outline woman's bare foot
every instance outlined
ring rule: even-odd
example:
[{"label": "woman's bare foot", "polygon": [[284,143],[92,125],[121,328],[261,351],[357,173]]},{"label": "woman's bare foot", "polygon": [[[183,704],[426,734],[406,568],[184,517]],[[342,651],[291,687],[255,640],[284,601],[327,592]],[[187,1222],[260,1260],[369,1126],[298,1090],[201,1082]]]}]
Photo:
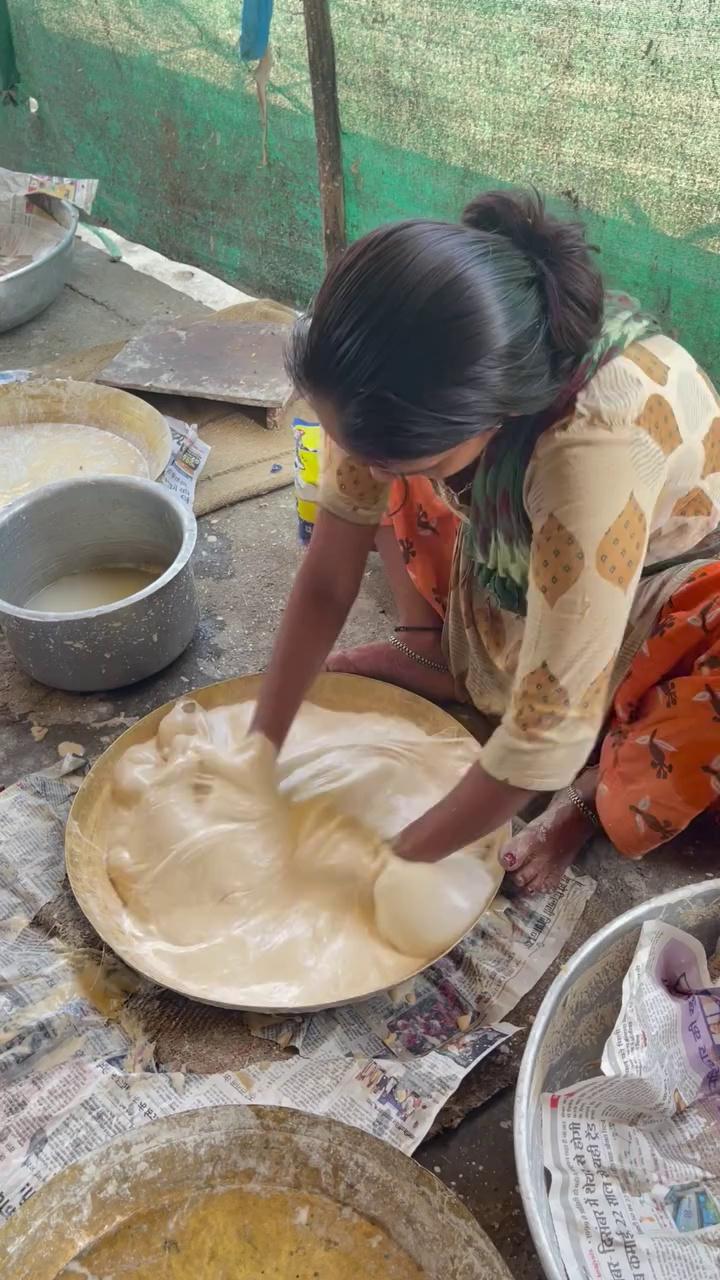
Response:
[{"label": "woman's bare foot", "polygon": [[[436,702],[451,702],[455,696],[453,679],[449,671],[435,670],[416,661],[388,642],[381,642],[362,646],[332,655],[328,660],[326,670],[334,672],[341,672],[374,678],[399,686]],[[407,646],[433,662],[444,662],[439,632],[404,634],[400,637]]]},{"label": "woman's bare foot", "polygon": [[[544,813],[535,819],[507,845],[501,856],[501,862],[517,886],[529,893],[549,891],[557,887],[564,873],[572,864],[583,847],[597,830],[595,825],[569,798],[566,790],[555,795]],[[588,805],[592,807],[597,781],[597,769],[589,769],[574,783],[575,788]]]}]

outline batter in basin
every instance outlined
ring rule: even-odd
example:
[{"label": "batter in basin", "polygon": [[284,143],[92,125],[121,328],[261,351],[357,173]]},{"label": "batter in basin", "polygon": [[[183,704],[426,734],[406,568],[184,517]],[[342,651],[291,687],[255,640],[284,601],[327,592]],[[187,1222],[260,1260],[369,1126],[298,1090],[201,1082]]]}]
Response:
[{"label": "batter in basin", "polygon": [[239,1004],[298,1007],[328,1003],[399,982],[458,940],[484,909],[495,891],[498,838],[488,838],[435,866],[404,863],[390,852],[390,840],[448,791],[476,757],[478,747],[471,739],[431,734],[399,716],[332,711],[307,703],[302,707],[280,757],[263,734],[247,734],[254,708],[246,703],[205,711],[195,700],[180,700],[161,722],[153,740],[128,748],[115,767],[106,869],[126,912],[125,926],[135,948],[159,966],[169,986],[192,987],[200,996]]}]

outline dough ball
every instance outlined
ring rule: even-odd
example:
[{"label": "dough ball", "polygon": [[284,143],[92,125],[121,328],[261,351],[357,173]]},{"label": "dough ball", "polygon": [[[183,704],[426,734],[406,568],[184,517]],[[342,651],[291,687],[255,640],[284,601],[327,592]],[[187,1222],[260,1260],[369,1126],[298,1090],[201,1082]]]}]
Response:
[{"label": "dough ball", "polygon": [[153,742],[134,745],[127,749],[116,766],[113,777],[113,784],[116,798],[127,805],[137,802],[152,783],[157,766],[158,759]]},{"label": "dough ball", "polygon": [[377,928],[384,940],[404,954],[424,959],[432,959],[444,953],[465,935],[492,899],[495,882],[486,865],[471,854],[457,853],[437,863],[415,863],[392,856],[376,881],[374,895]]},{"label": "dough ball", "polygon": [[202,707],[193,698],[180,699],[160,723],[155,740],[159,754],[165,759],[173,759],[188,747],[190,740],[210,741],[210,732],[206,714]]}]

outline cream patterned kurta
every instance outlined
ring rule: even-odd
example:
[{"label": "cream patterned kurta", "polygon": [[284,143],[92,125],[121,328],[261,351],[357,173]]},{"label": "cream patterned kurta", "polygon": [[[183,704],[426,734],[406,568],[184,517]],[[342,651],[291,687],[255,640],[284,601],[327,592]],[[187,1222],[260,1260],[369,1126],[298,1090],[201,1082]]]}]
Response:
[{"label": "cream patterned kurta", "polygon": [[[706,376],[682,347],[663,335],[640,341],[602,367],[578,397],[572,417],[545,431],[536,445],[525,476],[524,501],[533,531],[526,617],[500,610],[468,570],[464,538],[457,541],[443,640],[450,668],[458,684],[481,712],[502,717],[481,755],[489,774],[530,790],[553,790],[568,784],[583,766],[595,743],[612,695],[666,600],[691,571],[687,564],[640,578],[641,570],[697,548],[720,524],[720,399]],[[321,488],[321,505],[340,517],[361,524],[377,523],[387,507],[387,491],[373,479],[366,466],[342,453],[329,441]]]}]

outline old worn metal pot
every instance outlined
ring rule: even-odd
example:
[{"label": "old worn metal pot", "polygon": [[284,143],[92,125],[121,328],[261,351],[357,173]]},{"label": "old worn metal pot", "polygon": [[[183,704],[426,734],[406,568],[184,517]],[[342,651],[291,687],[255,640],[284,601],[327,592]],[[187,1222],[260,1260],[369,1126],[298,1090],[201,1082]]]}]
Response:
[{"label": "old worn metal pot", "polygon": [[[122,1232],[125,1242],[115,1253],[113,1276],[138,1271],[137,1240],[142,1264],[157,1257],[158,1274],[234,1276],[238,1280],[257,1280],[264,1262],[273,1276],[356,1276],[358,1280],[390,1274],[383,1261],[382,1237],[376,1235],[372,1262],[356,1242],[362,1235],[351,1231],[353,1220],[384,1232],[407,1265],[392,1265],[392,1276],[421,1270],[426,1280],[511,1280],[511,1275],[489,1239],[461,1202],[428,1172],[378,1138],[331,1119],[279,1108],[224,1105],[159,1119],[117,1139],[75,1163],[36,1192],[3,1228],[4,1280],[55,1280],[60,1272],[89,1276],[96,1268],[84,1252]],[[247,1257],[257,1240],[249,1227],[240,1248],[236,1243],[245,1207],[258,1198],[266,1203],[263,1237],[285,1234],[292,1223],[305,1238],[281,1270],[278,1254]],[[209,1266],[201,1235],[176,1242],[183,1215],[207,1198],[234,1197],[234,1201],[215,1220],[214,1252]]]},{"label": "old worn metal pot", "polygon": [[515,1152],[520,1190],[527,1219],[547,1280],[567,1280],[549,1208],[542,1145],[540,1101],[541,1093],[556,1091],[597,1075],[603,1048],[621,1009],[623,979],[631,963],[643,923],[660,919],[695,936],[712,954],[720,931],[720,880],[712,878],[651,899],[599,929],[580,949],[552,983],[540,1007],[524,1053],[516,1091],[514,1119]]},{"label": "old worn metal pot", "polygon": [[[98,477],[53,483],[30,493],[0,511],[0,620],[18,665],[36,680],[55,688],[81,692],[107,690],[131,684],[158,672],[179,656],[190,642],[199,616],[190,559],[196,542],[196,518],[170,492],[152,481],[126,477]],[[37,612],[23,606],[40,589],[70,573],[112,566],[136,566],[159,570],[159,576],[144,589],[115,603],[75,613]]]},{"label": "old worn metal pot", "polygon": [[47,308],[62,290],[69,270],[79,217],[78,210],[69,202],[50,195],[33,195],[30,200],[51,215],[62,231],[59,239],[43,256],[5,275],[0,278],[0,333],[26,322]]},{"label": "old worn metal pot", "polygon": [[[173,442],[171,431],[163,415],[141,398],[118,389],[69,379],[34,380],[0,387],[0,447],[5,430],[37,424],[67,424],[99,430],[127,442],[143,457],[146,471],[128,468],[127,474],[155,479],[161,476],[171,458]],[[51,451],[44,455],[39,447],[32,455],[32,489],[59,479],[86,479],[95,474],[122,474],[126,472],[103,468],[102,456],[93,461],[78,450],[71,455],[74,470],[57,473],[57,460]],[[25,489],[14,491],[5,485],[6,476],[0,476],[0,506],[20,496]]]}]

